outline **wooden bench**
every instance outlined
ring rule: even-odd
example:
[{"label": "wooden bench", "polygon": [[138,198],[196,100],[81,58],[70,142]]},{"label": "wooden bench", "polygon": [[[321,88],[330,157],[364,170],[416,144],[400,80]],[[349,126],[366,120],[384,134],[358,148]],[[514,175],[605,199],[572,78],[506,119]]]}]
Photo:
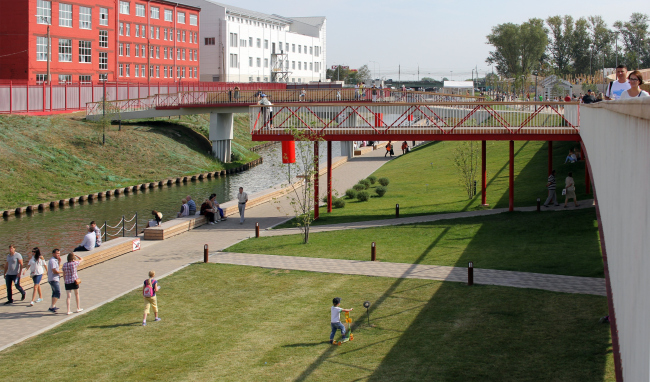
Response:
[{"label": "wooden bench", "polygon": [[[126,237],[122,238],[117,238],[104,243],[101,246],[90,251],[79,252],[75,252],[78,256],[82,257],[84,261],[79,265],[78,270],[81,270],[125,254],[133,251],[133,240],[140,239],[133,237]],[[27,274],[21,278],[20,283],[21,287],[26,290],[34,288],[32,278]],[[6,298],[6,285],[3,283],[0,287],[0,298]],[[61,253],[61,260],[60,269],[67,260],[67,254]],[[42,276],[41,285],[47,284],[48,280],[47,273]],[[61,276],[60,284],[62,292],[64,294],[63,276]],[[23,256],[24,265],[26,269],[29,258]],[[13,286],[14,296],[21,294]],[[47,293],[43,292],[44,300],[47,301]],[[45,256],[48,262],[51,256]],[[20,297],[14,297],[14,300],[20,300]]]},{"label": "wooden bench", "polygon": [[161,223],[159,226],[146,228],[144,231],[144,240],[164,240],[174,236],[188,231],[208,223],[204,215],[194,215],[175,219]]}]

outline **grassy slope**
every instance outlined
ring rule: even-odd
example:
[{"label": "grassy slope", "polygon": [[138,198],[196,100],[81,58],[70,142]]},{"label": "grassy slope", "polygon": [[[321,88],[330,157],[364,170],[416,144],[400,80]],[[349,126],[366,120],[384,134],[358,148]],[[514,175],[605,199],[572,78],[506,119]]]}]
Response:
[{"label": "grassy slope", "polygon": [[[208,153],[210,147],[185,132],[184,127],[168,124],[150,127],[144,124],[124,125],[119,133],[115,124],[106,135],[106,146],[101,145],[102,133],[95,124],[81,120],[82,116],[78,113],[73,116],[63,115],[49,117],[11,116],[0,116],[0,185],[0,208],[9,208],[33,204],[130,185],[173,177],[223,169],[224,165],[214,160]],[[228,166],[236,166],[258,156],[247,151],[248,157]]]},{"label": "grassy slope", "polygon": [[476,268],[483,268],[591,277],[604,277],[595,210],[589,209],[573,211],[535,213],[531,212],[517,212],[488,216],[448,220],[429,223],[318,233],[310,234],[309,245],[302,244],[302,235],[279,236],[245,240],[227,249],[234,252],[362,260],[370,260],[370,242],[377,242],[377,259],[381,261],[467,267],[467,261],[473,261]]},{"label": "grassy slope", "polygon": [[[255,142],[251,140],[248,114],[234,114],[234,134],[233,141],[237,144],[247,149],[258,145],[264,142]],[[198,114],[196,115],[191,115],[183,116],[179,119],[175,118],[169,119],[170,122],[174,122],[189,127],[207,137],[209,137],[209,122],[210,114]]]},{"label": "grassy slope", "polygon": [[[416,149],[411,153],[397,158],[385,164],[373,174],[379,178],[384,176],[390,180],[387,192],[383,198],[376,197],[373,187],[369,193],[374,196],[368,203],[349,199],[344,209],[334,209],[332,213],[327,213],[326,208],[321,207],[320,216],[314,225],[381,219],[394,217],[396,204],[400,204],[400,216],[404,217],[436,213],[454,212],[481,209],[480,174],[477,180],[478,195],[469,201],[466,193],[459,183],[459,177],[452,161],[458,142],[436,142]],[[548,155],[547,142],[515,142],[515,206],[534,206],[538,197],[544,202],[546,197],[547,161]],[[508,142],[487,142],[487,170],[488,176],[487,201],[491,208],[508,207],[508,159],[509,153]],[[576,146],[576,142],[554,142],[554,162],[557,173],[559,195],[564,185],[564,179],[569,171],[573,172],[578,200],[586,198],[584,182],[584,162],[573,164],[563,164],[569,149]],[[277,228],[293,227],[292,221]]]},{"label": "grassy slope", "polygon": [[[162,280],[159,303],[162,321],[141,327],[142,302],[141,291],[135,291],[82,316],[10,348],[0,353],[0,374],[13,375],[17,365],[30,372],[31,379],[115,381],[167,380],[184,381],[212,380],[227,381],[331,381],[335,379],[375,381],[614,381],[608,325],[599,325],[596,319],[608,309],[605,297],[557,293],[526,289],[485,286],[467,287],[461,284],[422,280],[336,275],[210,264],[196,264]],[[342,296],[344,308],[353,307],[354,341],[340,347],[329,345],[329,308],[333,296]],[[365,299],[372,302],[369,327],[362,303]],[[45,354],[75,354],[67,362]]]}]

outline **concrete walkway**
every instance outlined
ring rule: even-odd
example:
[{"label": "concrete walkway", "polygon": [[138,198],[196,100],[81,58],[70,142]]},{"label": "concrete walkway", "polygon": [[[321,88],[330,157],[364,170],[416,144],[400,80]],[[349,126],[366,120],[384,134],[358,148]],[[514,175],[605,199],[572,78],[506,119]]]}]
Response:
[{"label": "concrete walkway", "polygon": [[[210,254],[210,262],[271,268],[342,274],[400,278],[409,278],[461,282],[467,282],[468,276],[467,268],[444,266],[382,262],[287,256],[251,254],[224,252]],[[605,279],[508,271],[474,268],[474,283],[478,284],[537,289],[559,292],[606,296]]]}]

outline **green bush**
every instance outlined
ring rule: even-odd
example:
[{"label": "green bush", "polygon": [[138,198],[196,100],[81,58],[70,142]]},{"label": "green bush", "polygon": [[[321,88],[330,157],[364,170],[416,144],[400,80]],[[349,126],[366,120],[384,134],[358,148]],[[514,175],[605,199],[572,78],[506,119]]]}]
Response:
[{"label": "green bush", "polygon": [[361,184],[355,184],[353,187],[353,189],[357,191],[361,191],[366,189],[365,185]]},{"label": "green bush", "polygon": [[387,188],[386,187],[380,186],[376,188],[375,191],[379,197],[383,197],[387,190]]},{"label": "green bush", "polygon": [[358,184],[360,184],[364,185],[365,189],[368,189],[370,186],[370,181],[367,180],[367,179],[363,179],[359,181]]},{"label": "green bush", "polygon": [[336,208],[344,208],[346,204],[346,201],[342,198],[338,198],[334,200],[333,201],[333,207]]},{"label": "green bush", "polygon": [[329,202],[328,201],[328,196],[326,195],[322,198],[322,202],[325,203]]},{"label": "green bush", "polygon": [[370,197],[369,193],[366,191],[360,191],[357,195],[357,200],[362,201],[360,202],[368,201]]},{"label": "green bush", "polygon": [[389,180],[386,178],[379,178],[378,181],[381,185],[382,186],[386,187],[389,183]]},{"label": "green bush", "polygon": [[371,175],[366,178],[371,184],[375,184],[377,180],[377,177],[373,175]]},{"label": "green bush", "polygon": [[352,188],[347,190],[346,190],[345,194],[348,199],[355,199],[357,195],[357,190],[356,190]]}]

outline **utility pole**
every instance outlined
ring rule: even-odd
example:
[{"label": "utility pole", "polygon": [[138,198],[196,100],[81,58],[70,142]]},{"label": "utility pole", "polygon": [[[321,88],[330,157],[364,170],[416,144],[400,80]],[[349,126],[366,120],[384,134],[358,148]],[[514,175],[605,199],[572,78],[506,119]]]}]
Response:
[{"label": "utility pole", "polygon": [[418,66],[418,83],[420,79],[419,74],[419,63]]},{"label": "utility pole", "polygon": [[[105,130],[106,122],[105,117],[106,97],[106,83],[107,79],[103,81],[103,99],[102,116],[103,114],[102,120],[103,134],[103,138],[102,145],[105,145]],[[116,94],[116,99],[117,97],[117,92]]]},{"label": "utility pole", "polygon": [[402,64],[398,65],[398,82],[401,82],[401,65]]},{"label": "utility pole", "polygon": [[[50,22],[47,26],[47,78],[48,84],[51,84],[51,74],[50,70],[51,54],[51,43],[50,28],[51,20],[50,18]],[[51,99],[50,102],[52,102]]]}]

